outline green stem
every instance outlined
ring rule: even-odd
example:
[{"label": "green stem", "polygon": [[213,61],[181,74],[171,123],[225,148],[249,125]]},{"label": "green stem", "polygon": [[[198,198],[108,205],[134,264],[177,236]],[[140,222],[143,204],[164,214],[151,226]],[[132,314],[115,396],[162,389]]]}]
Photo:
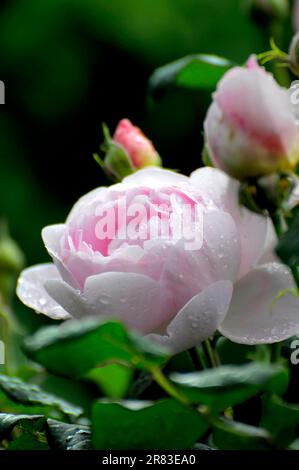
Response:
[{"label": "green stem", "polygon": [[157,368],[154,368],[150,370],[153,377],[153,378],[156,382],[167,394],[175,399],[181,403],[185,405],[188,405],[189,403],[188,399],[178,391],[161,370]]},{"label": "green stem", "polygon": [[282,343],[280,342],[278,343],[273,343],[271,346],[271,355],[270,362],[273,363],[277,363],[279,360],[281,356]]},{"label": "green stem", "polygon": [[281,211],[277,211],[271,214],[270,214],[275,230],[277,237],[280,238],[284,233],[284,219],[283,215]]},{"label": "green stem", "polygon": [[200,370],[208,368],[202,356],[200,356],[200,352],[198,350],[196,346],[194,347],[189,349],[188,351],[191,359],[194,366],[195,370]]},{"label": "green stem", "polygon": [[209,339],[206,339],[202,344],[202,346],[207,357],[212,368],[216,368],[218,365],[218,360],[213,348]]}]

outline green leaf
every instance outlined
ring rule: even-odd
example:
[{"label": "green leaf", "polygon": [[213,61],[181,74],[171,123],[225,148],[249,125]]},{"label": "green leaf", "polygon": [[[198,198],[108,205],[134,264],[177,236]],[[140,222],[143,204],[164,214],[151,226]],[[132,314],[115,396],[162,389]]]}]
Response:
[{"label": "green leaf", "polygon": [[50,419],[46,419],[46,417],[38,415],[20,415],[0,413],[0,441],[6,449],[13,450],[43,450],[47,449],[58,450],[83,450],[91,448],[90,439],[90,431],[88,426],[70,424]]},{"label": "green leaf", "polygon": [[90,416],[92,402],[99,397],[99,392],[98,388],[93,386],[89,381],[83,379],[79,381],[76,381],[76,387],[74,387],[74,380],[49,373],[45,371],[37,376],[39,386],[44,392],[59,396],[59,398],[71,403],[77,407],[82,408],[84,415]]},{"label": "green leaf", "polygon": [[216,449],[209,446],[205,444],[201,443],[197,443],[194,445],[194,449],[196,450],[203,451],[207,451],[216,450]]},{"label": "green leaf", "polygon": [[47,421],[49,429],[48,437],[48,441],[52,449],[63,450],[87,450],[91,449],[90,435],[90,431],[88,426],[69,424],[49,419]]},{"label": "green leaf", "polygon": [[156,69],[150,78],[149,83],[149,93],[155,97],[159,97],[168,86],[174,85],[195,90],[213,90],[223,75],[233,64],[226,59],[217,56],[204,54],[193,54],[195,55],[190,55]]},{"label": "green leaf", "polygon": [[146,370],[162,365],[168,357],[164,349],[155,345],[131,332],[128,332],[122,324],[116,321],[105,321],[91,318],[83,320],[72,320],[57,326],[46,327],[40,330],[33,336],[25,341],[24,347],[28,356],[35,361],[40,363],[50,371],[57,374],[78,378],[83,376],[96,367],[106,365],[110,363],[118,363],[133,366]]},{"label": "green leaf", "polygon": [[0,413],[0,442],[2,442],[3,447],[10,450],[15,450],[19,449],[26,450],[44,450],[49,449],[46,437],[46,427],[47,425],[45,417],[36,415],[17,415],[2,413]]},{"label": "green leaf", "polygon": [[243,402],[261,391],[270,391],[280,394],[284,392],[288,383],[288,372],[282,366],[259,363],[241,365],[239,366],[224,366],[214,369],[184,374],[175,373],[170,376],[171,380],[178,386],[181,391],[191,402],[206,405],[210,407],[214,410],[222,410],[226,408]]},{"label": "green leaf", "polygon": [[245,345],[233,342],[224,337],[220,337],[216,344],[216,351],[220,359],[221,364],[225,365],[228,364],[241,364],[250,362],[250,358],[253,351],[252,346]]},{"label": "green leaf", "polygon": [[284,448],[294,440],[296,436],[296,429],[299,424],[299,406],[285,403],[277,397],[272,397],[264,401],[263,410],[263,414],[261,422],[261,426],[269,430],[273,434],[278,445]]},{"label": "green leaf", "polygon": [[46,419],[42,416],[37,416],[32,419],[24,418],[17,421],[8,437],[9,441],[8,440],[7,450],[49,450],[49,446],[47,442],[46,431]]},{"label": "green leaf", "polygon": [[20,422],[25,420],[34,421],[41,418],[46,419],[38,415],[31,415],[19,414],[19,415],[4,413],[0,413],[0,440],[2,440],[11,432],[15,425],[19,424]]},{"label": "green leaf", "polygon": [[71,404],[51,394],[46,393],[36,385],[32,385],[22,382],[19,378],[0,375],[0,410],[10,412],[22,412],[38,414],[45,414],[54,418],[59,418],[68,417],[68,419],[75,420],[82,415],[82,409]]},{"label": "green leaf", "polygon": [[121,364],[108,364],[107,366],[101,367],[96,368],[89,372],[85,377],[99,385],[104,394],[110,398],[118,399],[124,397],[127,392],[130,385],[132,376],[134,371],[130,368]]},{"label": "green leaf", "polygon": [[213,443],[218,449],[225,450],[265,450],[270,448],[270,443],[271,435],[264,429],[225,419],[221,419],[214,428],[213,435]]},{"label": "green leaf", "polygon": [[171,399],[165,399],[155,403],[140,401],[128,401],[117,403],[112,403],[99,401],[94,405],[92,421],[92,440],[94,449],[108,449],[112,450],[116,449],[120,450],[153,449],[157,450],[162,449],[169,450],[188,449],[192,447],[199,437],[203,435],[208,428],[208,424],[198,413],[183,406]]},{"label": "green leaf", "polygon": [[299,438],[296,438],[291,444],[289,447],[289,450],[299,450]]}]

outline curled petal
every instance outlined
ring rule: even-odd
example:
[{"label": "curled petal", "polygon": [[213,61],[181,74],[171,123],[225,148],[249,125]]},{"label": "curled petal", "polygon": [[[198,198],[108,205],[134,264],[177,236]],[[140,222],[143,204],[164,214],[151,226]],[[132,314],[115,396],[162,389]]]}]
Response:
[{"label": "curled petal", "polygon": [[82,297],[79,290],[76,290],[60,278],[61,279],[50,279],[45,281],[44,285],[47,292],[50,296],[68,312],[71,317],[75,318],[79,318],[84,316],[88,316],[88,312],[86,306]]},{"label": "curled petal", "polygon": [[169,348],[170,351],[175,354],[192,347],[212,335],[213,335],[227,312],[232,294],[232,283],[228,281],[220,281],[213,284],[192,298],[180,311],[170,323],[168,327],[166,335],[151,334],[146,337]]},{"label": "curled petal", "polygon": [[222,334],[235,342],[247,344],[272,343],[284,340],[289,337],[299,332],[299,299],[290,290],[295,288],[290,272],[284,265],[277,263],[269,263],[256,268],[250,272],[235,285],[234,292],[229,311],[219,329]]},{"label": "curled petal", "polygon": [[46,226],[42,231],[42,238],[46,248],[49,254],[52,258],[55,264],[63,279],[69,284],[75,288],[79,288],[79,284],[71,272],[66,265],[62,262],[60,253],[61,251],[61,242],[62,238],[65,234],[66,228],[65,224],[55,224],[57,225]]},{"label": "curled petal", "polygon": [[67,319],[71,317],[53,298],[49,296],[44,287],[44,283],[48,280],[52,279],[53,280],[61,278],[54,264],[42,264],[34,266],[23,271],[18,281],[17,290],[17,295],[23,303],[37,312],[42,313],[54,319]]}]

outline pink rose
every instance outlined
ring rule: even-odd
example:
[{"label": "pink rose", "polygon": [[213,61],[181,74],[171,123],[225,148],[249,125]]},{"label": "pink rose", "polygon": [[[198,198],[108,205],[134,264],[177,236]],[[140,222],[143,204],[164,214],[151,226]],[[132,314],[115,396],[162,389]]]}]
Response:
[{"label": "pink rose", "polygon": [[139,128],[135,126],[127,119],[122,119],[118,124],[112,140],[122,146],[130,158],[134,168],[138,169],[147,166],[160,165],[161,161],[159,156],[152,143],[142,132]]},{"label": "pink rose", "polygon": [[[170,348],[171,352],[178,352],[193,346],[213,334],[217,328],[227,337],[237,342],[252,344],[280,341],[299,332],[299,299],[287,293],[274,303],[275,297],[280,291],[293,286],[292,278],[287,268],[276,261],[270,249],[275,241],[270,221],[238,205],[238,183],[219,170],[211,168],[203,168],[196,171],[189,178],[164,169],[148,168],[129,176],[121,183],[108,187],[100,187],[81,198],[73,208],[65,224],[46,227],[41,235],[54,264],[43,264],[26,269],[20,276],[17,291],[19,298],[28,306],[55,319],[81,318],[87,316],[101,316],[121,319],[127,326]],[[185,239],[174,236],[178,216],[186,206],[190,208],[190,226],[194,221],[198,208],[203,217],[203,238],[201,248],[186,249]],[[139,229],[143,237],[139,239],[110,236],[100,237],[104,233],[124,234],[130,225]],[[146,220],[141,223],[131,214],[128,219],[123,204],[130,208],[145,207]],[[163,238],[161,230],[169,222],[169,236]],[[158,227],[154,237],[151,230]]]},{"label": "pink rose", "polygon": [[212,103],[208,111],[204,125],[206,140],[211,159],[216,167],[239,179],[254,176],[265,175],[276,171],[292,169],[299,161],[299,136],[289,96],[288,91],[277,84],[271,74],[267,73],[264,69],[258,66],[255,59],[251,57],[246,68],[236,67],[227,72],[219,83]]}]

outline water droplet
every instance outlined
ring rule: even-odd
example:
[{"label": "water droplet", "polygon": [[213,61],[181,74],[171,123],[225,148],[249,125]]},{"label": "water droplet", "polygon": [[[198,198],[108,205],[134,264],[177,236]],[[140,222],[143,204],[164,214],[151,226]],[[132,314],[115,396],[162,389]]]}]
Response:
[{"label": "water droplet", "polygon": [[100,298],[100,303],[104,304],[102,305],[106,305],[108,304],[110,300],[110,296],[108,295],[102,295]]}]

